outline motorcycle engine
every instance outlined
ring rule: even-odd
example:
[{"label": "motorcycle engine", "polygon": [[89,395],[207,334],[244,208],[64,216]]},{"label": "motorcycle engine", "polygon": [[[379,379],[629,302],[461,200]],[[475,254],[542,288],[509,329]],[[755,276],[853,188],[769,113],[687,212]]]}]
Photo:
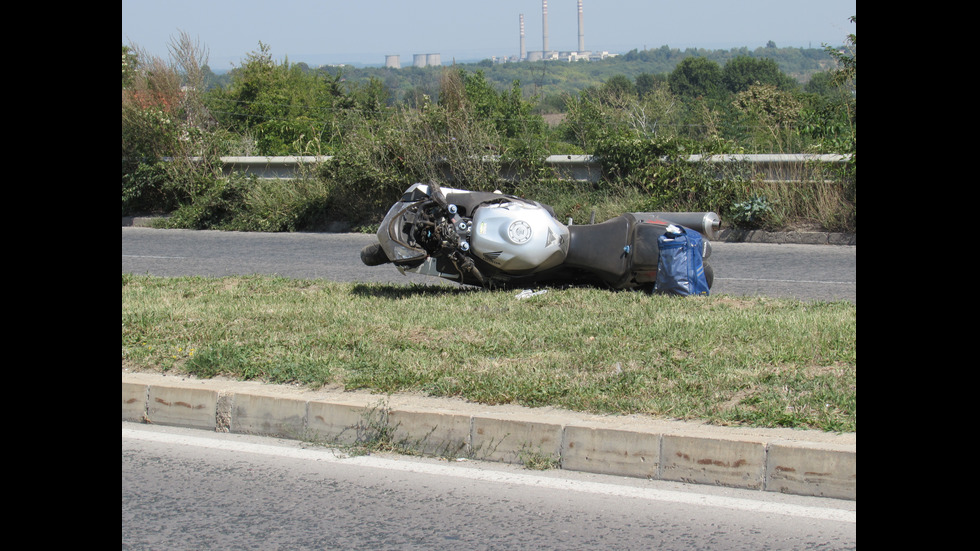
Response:
[{"label": "motorcycle engine", "polygon": [[445,256],[456,250],[460,243],[460,236],[454,226],[455,220],[446,216],[438,205],[430,204],[421,209],[421,214],[413,225],[411,233],[415,243],[425,249],[430,256],[439,257]]},{"label": "motorcycle engine", "polygon": [[471,249],[479,258],[503,271],[513,273],[529,273],[548,269],[561,264],[567,252],[569,237],[568,228],[552,217],[548,211],[537,205],[515,202],[503,202],[483,205],[474,211],[470,241]]}]

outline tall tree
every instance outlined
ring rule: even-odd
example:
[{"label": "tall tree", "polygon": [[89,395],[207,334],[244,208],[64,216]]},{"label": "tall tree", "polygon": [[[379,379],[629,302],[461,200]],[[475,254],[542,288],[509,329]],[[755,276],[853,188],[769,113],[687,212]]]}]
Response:
[{"label": "tall tree", "polygon": [[715,62],[703,57],[691,56],[683,59],[668,76],[668,81],[671,90],[674,94],[685,97],[707,97],[716,95],[721,88],[722,80],[721,67]]},{"label": "tall tree", "polygon": [[739,56],[728,61],[722,70],[722,81],[726,89],[733,94],[744,92],[754,85],[770,85],[782,90],[787,90],[795,87],[795,82],[790,76],[783,74],[775,61],[767,58],[763,59],[744,56]]},{"label": "tall tree", "polygon": [[[260,42],[258,50],[250,53],[241,67],[233,71],[231,82],[227,89],[212,90],[210,97],[214,111],[221,113],[220,120],[234,133],[255,139],[257,150],[248,154],[273,155],[326,154],[343,132],[336,120],[343,117],[344,111],[358,107],[357,102],[343,89],[341,75],[333,76],[327,73],[309,71],[304,64],[290,64],[287,58],[281,64],[273,60],[268,46]],[[364,102],[371,103],[376,95],[371,91],[376,87],[368,84]]]}]

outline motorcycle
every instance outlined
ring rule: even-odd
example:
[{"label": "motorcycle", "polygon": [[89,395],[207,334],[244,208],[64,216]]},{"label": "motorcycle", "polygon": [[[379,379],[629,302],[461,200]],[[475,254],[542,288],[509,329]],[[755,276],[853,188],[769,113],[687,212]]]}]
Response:
[{"label": "motorcycle", "polygon": [[377,232],[378,242],[361,249],[361,260],[367,267],[392,263],[403,275],[407,272],[430,275],[464,284],[489,288],[526,288],[530,286],[585,285],[608,287],[612,289],[657,291],[657,272],[662,269],[661,246],[669,239],[692,230],[699,243],[697,252],[707,288],[712,285],[714,274],[707,260],[711,255],[710,239],[716,238],[721,226],[721,219],[714,212],[638,212],[626,213],[601,223],[575,224],[569,219],[567,225],[558,220],[552,207],[524,198],[500,193],[455,189],[431,182],[414,184],[390,207]]}]

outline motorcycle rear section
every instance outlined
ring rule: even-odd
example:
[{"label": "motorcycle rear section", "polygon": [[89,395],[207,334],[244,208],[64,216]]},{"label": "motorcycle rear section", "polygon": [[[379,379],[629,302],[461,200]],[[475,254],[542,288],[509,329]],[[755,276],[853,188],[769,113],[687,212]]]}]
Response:
[{"label": "motorcycle rear section", "polygon": [[[658,240],[673,223],[704,235],[700,256],[706,261],[711,252],[709,241],[717,235],[722,223],[715,213],[628,212],[603,223],[579,225],[560,223],[551,207],[534,201],[497,192],[478,192],[444,187],[431,183],[412,185],[389,210],[378,230],[378,243],[364,248],[361,253],[363,263],[371,267],[392,262],[399,271],[431,275],[469,285],[508,288],[536,285],[594,285],[618,289],[654,289],[660,258]],[[709,288],[713,279],[712,268],[705,262],[704,269]]]}]

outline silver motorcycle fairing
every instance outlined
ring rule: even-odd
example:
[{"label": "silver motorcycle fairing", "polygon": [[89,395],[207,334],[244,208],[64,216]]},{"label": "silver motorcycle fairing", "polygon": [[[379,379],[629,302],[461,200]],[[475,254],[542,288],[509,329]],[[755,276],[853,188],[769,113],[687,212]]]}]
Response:
[{"label": "silver motorcycle fairing", "polygon": [[390,207],[379,227],[377,234],[380,245],[389,259],[399,267],[406,264],[416,264],[426,259],[429,253],[416,243],[411,231],[418,220],[418,212],[411,212],[415,206],[429,197],[428,185],[417,183],[409,187],[403,194],[402,198]]},{"label": "silver motorcycle fairing", "polygon": [[[569,240],[567,227],[556,220],[546,208],[533,201],[509,201],[501,194],[501,202],[483,204],[476,209],[472,218],[456,217],[456,228],[461,221],[464,229],[459,230],[461,244],[477,258],[505,273],[516,274],[538,272],[560,265],[566,255]],[[430,186],[417,182],[407,189],[400,200],[389,209],[377,232],[380,245],[389,259],[403,272],[408,271],[451,279],[459,279],[459,275],[436,267],[440,263],[415,241],[413,234],[414,225],[421,221],[420,206],[431,198]],[[439,187],[442,196],[473,193],[467,190]]]},{"label": "silver motorcycle fairing", "polygon": [[470,240],[471,249],[477,257],[504,272],[517,274],[548,270],[561,264],[567,254],[569,230],[541,206],[515,202],[506,202],[484,205],[476,210],[473,216],[472,233]]}]

